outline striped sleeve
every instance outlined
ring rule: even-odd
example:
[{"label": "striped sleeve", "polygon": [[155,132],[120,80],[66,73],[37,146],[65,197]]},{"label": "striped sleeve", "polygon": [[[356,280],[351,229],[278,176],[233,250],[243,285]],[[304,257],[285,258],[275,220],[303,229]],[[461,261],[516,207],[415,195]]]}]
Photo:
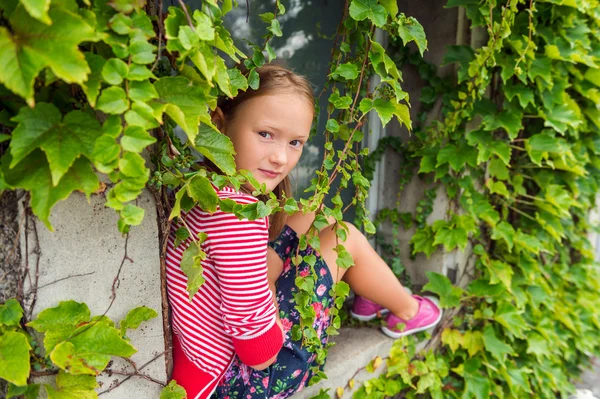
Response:
[{"label": "striped sleeve", "polygon": [[231,338],[236,352],[243,363],[253,366],[266,362],[278,353],[283,343],[282,331],[275,322],[276,312],[271,292],[268,285],[266,259],[267,255],[268,233],[266,218],[252,221],[238,219],[235,215],[218,211],[207,218],[209,255],[213,261],[219,281],[222,302],[221,309],[225,331]]}]

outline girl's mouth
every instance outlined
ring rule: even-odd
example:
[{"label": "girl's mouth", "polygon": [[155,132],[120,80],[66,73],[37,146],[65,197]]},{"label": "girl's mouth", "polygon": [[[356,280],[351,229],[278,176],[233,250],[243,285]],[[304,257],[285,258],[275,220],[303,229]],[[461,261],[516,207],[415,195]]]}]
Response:
[{"label": "girl's mouth", "polygon": [[260,172],[266,176],[270,178],[274,178],[279,176],[280,174],[280,172],[275,172],[267,170],[261,169],[259,169]]}]

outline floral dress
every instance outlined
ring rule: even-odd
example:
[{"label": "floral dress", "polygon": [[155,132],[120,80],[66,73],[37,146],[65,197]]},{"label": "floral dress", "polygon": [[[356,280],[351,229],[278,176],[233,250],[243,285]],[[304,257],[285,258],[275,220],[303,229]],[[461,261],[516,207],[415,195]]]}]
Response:
[{"label": "floral dress", "polygon": [[[296,269],[291,262],[291,257],[295,255],[299,243],[297,233],[287,225],[276,240],[269,243],[284,262],[283,272],[276,283],[276,288],[279,313],[285,333],[283,347],[277,356],[277,361],[264,370],[258,371],[242,363],[236,356],[216,390],[211,399],[284,399],[304,388],[312,376],[312,368],[317,365],[315,355],[302,346],[301,340],[292,340],[291,335],[292,326],[300,323],[300,317],[295,308],[294,295],[297,291],[295,280],[297,276],[305,277],[310,274],[310,265],[303,261]],[[316,313],[316,318],[313,326],[317,332],[324,346],[327,342],[326,330],[329,325],[329,311],[334,302],[329,294],[333,281],[328,266],[317,251],[309,246],[306,250],[298,252],[302,256],[313,254],[317,257],[314,269],[317,274],[317,279],[311,303]]]}]

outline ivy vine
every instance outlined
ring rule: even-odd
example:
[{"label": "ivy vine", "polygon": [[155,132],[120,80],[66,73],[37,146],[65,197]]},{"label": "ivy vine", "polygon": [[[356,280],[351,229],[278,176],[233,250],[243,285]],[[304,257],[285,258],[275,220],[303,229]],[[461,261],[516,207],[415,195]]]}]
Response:
[{"label": "ivy vine", "polygon": [[[405,159],[416,159],[418,166],[407,165],[413,173],[444,188],[453,205],[444,220],[419,225],[411,241],[413,254],[465,249],[470,243],[473,262],[467,265],[468,282],[455,287],[446,276],[428,272],[429,283],[423,288],[438,294],[447,315],[425,348],[417,353],[413,337],[397,340],[387,360],[387,370],[381,377],[367,381],[355,394],[354,398],[380,398],[398,395],[409,398],[424,396],[438,398],[477,398],[566,397],[574,388],[571,381],[600,351],[600,345],[594,338],[600,329],[598,264],[586,235],[593,229],[587,216],[595,205],[600,179],[598,90],[600,86],[600,17],[597,1],[497,1],[449,0],[447,7],[463,6],[473,28],[481,27],[488,33],[488,40],[481,49],[463,45],[449,47],[443,63],[457,65],[456,82],[449,82],[436,75],[435,67],[423,61],[420,55],[397,47],[394,61],[414,63],[428,85],[421,93],[421,102],[427,105],[441,100],[443,117],[426,126],[424,115],[417,118],[414,139],[398,148]],[[385,216],[395,214],[393,210],[383,210]],[[415,214],[406,218],[415,222]]]}]

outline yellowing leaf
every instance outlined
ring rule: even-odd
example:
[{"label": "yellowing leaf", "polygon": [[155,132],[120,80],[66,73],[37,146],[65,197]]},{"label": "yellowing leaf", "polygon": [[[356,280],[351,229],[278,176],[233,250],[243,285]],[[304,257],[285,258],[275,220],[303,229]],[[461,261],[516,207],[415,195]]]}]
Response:
[{"label": "yellowing leaf", "polygon": [[85,375],[74,375],[61,370],[60,370],[56,378],[56,389],[49,385],[44,385],[49,399],[97,399],[98,395],[94,390],[98,385],[95,376]]},{"label": "yellowing leaf", "polygon": [[122,338],[119,331],[106,323],[99,322],[84,325],[80,327],[65,341],[58,344],[54,349],[50,355],[51,359],[57,366],[74,374],[81,374],[96,375],[105,369],[112,356],[117,356],[128,357],[134,354],[136,350],[131,344]]},{"label": "yellowing leaf", "polygon": [[338,399],[342,398],[342,397],[344,393],[344,389],[343,387],[339,387],[337,388],[336,389],[336,396]]},{"label": "yellowing leaf", "polygon": [[449,346],[453,353],[463,344],[463,337],[460,331],[453,329],[447,328],[443,330],[441,337],[443,343]]},{"label": "yellowing leaf", "polygon": [[27,384],[27,380],[30,372],[29,356],[29,352],[31,348],[25,334],[19,332],[9,331],[0,336],[0,360],[0,378],[8,381],[16,385],[22,386]]}]

